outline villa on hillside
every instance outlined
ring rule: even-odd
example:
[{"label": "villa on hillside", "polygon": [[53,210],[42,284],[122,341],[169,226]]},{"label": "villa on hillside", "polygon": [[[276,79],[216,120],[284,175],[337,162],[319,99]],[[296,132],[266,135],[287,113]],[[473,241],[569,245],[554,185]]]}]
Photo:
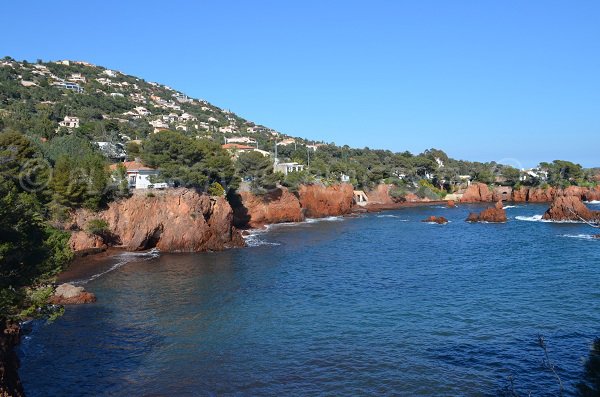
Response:
[{"label": "villa on hillside", "polygon": [[274,172],[280,172],[284,174],[284,175],[288,175],[288,173],[296,172],[300,172],[303,171],[305,166],[296,162],[292,162],[280,163],[276,162],[274,165]]},{"label": "villa on hillside", "polygon": [[60,127],[73,128],[79,128],[80,123],[80,119],[77,117],[69,116],[65,116],[64,120],[58,123]]},{"label": "villa on hillside", "polygon": [[153,183],[150,181],[150,177],[159,175],[159,171],[153,168],[145,166],[139,161],[134,161],[112,164],[110,166],[110,170],[114,172],[119,164],[123,164],[126,169],[129,187],[135,189],[146,189],[150,188],[163,189],[168,187],[168,184],[163,182],[159,183]]}]

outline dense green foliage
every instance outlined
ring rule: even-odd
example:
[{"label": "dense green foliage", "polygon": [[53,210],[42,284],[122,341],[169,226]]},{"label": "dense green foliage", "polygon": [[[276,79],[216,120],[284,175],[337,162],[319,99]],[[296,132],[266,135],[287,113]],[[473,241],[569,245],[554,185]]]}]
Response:
[{"label": "dense green foliage", "polygon": [[217,143],[211,140],[190,138],[179,132],[173,131],[165,131],[152,135],[143,143],[142,158],[148,166],[159,169],[162,176],[178,185],[198,188],[206,191],[212,183],[217,182],[224,186],[235,187],[234,182],[234,166],[228,153]]}]

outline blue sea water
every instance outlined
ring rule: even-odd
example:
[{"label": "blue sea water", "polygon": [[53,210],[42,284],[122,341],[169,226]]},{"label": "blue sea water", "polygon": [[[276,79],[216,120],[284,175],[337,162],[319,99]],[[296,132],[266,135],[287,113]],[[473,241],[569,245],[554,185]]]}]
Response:
[{"label": "blue sea water", "polygon": [[[294,225],[271,226],[268,231],[249,237],[250,248],[203,254],[120,255],[110,260],[115,269],[86,283],[85,287],[97,295],[98,303],[67,308],[65,315],[52,324],[35,322],[20,347],[22,381],[29,396],[350,396],[366,395],[483,396],[501,394],[512,382],[518,395],[558,396],[558,382],[543,364],[543,351],[537,344],[538,333],[546,338],[549,356],[570,395],[583,375],[583,364],[594,338],[600,336],[600,240],[590,238],[595,230],[584,224],[556,224],[537,221],[546,205],[521,205],[506,209],[510,220],[504,224],[469,224],[463,221],[469,211],[483,208],[474,205],[450,209],[439,207],[411,208],[351,218],[334,218]],[[452,221],[445,226],[419,222],[430,215],[443,215]]]}]

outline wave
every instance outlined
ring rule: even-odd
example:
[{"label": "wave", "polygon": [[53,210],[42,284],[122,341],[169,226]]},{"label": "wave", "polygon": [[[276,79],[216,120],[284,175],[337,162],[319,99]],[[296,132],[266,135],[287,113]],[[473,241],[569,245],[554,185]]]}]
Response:
[{"label": "wave", "polygon": [[593,200],[589,201],[584,201],[584,203],[592,205],[600,205],[600,200]]},{"label": "wave", "polygon": [[[265,240],[261,238],[262,235],[267,233],[271,227],[275,225],[265,225],[263,229],[258,229],[250,231],[243,237],[248,247],[270,246],[274,246],[281,245],[280,243],[270,242]],[[282,223],[277,225],[282,226],[286,226],[295,225],[295,223]]]},{"label": "wave", "polygon": [[506,205],[508,206],[504,206],[503,209],[509,209],[516,208],[520,208],[520,206],[514,205]]},{"label": "wave", "polygon": [[599,240],[600,242],[600,238],[599,238],[594,235],[583,234],[579,234],[575,235],[566,234],[564,235],[560,235],[560,237],[573,238],[589,240]]},{"label": "wave", "polygon": [[304,222],[309,224],[314,223],[326,221],[343,221],[344,219],[343,217],[339,216],[328,216],[330,217],[318,218],[306,218]]},{"label": "wave", "polygon": [[397,220],[403,222],[407,222],[410,220],[406,219],[400,219],[400,216],[396,215],[389,214],[386,214],[382,215],[376,215],[377,218],[392,218],[399,219]]},{"label": "wave", "polygon": [[98,278],[119,268],[132,261],[137,260],[148,260],[156,258],[160,255],[160,251],[155,248],[145,252],[126,252],[118,255],[115,257],[121,260],[116,263],[109,268],[99,273],[95,274],[88,278],[71,282],[71,284],[76,285],[80,285],[85,284]]},{"label": "wave", "polygon": [[534,215],[532,216],[516,216],[515,218],[516,220],[534,222],[552,223],[567,224],[580,224],[584,222],[578,221],[572,221],[568,220],[562,221],[558,221],[542,219],[543,215]]}]

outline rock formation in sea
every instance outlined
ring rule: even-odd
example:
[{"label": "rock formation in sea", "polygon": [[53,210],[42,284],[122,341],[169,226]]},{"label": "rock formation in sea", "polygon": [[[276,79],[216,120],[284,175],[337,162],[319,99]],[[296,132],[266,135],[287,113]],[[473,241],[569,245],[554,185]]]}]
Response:
[{"label": "rock formation in sea", "polygon": [[4,319],[0,321],[0,396],[5,397],[21,397],[25,396],[23,388],[18,375],[19,361],[17,354],[14,349],[19,343],[21,334],[19,325]]},{"label": "rock formation in sea", "polygon": [[546,220],[559,221],[581,221],[582,219],[591,222],[600,222],[600,211],[592,211],[582,202],[581,198],[575,195],[565,195],[563,196],[557,196],[553,201],[549,209],[544,214],[542,218]]},{"label": "rock formation in sea", "polygon": [[450,208],[455,208],[456,206],[456,204],[454,200],[451,200],[447,201],[447,207]]},{"label": "rock formation in sea", "polygon": [[83,287],[73,285],[68,283],[65,283],[58,286],[55,291],[53,295],[49,298],[49,303],[58,305],[81,304],[92,303],[96,301],[96,298],[94,294],[86,291]]},{"label": "rock formation in sea", "polygon": [[[155,247],[164,252],[185,252],[218,251],[228,248],[245,246],[241,233],[233,226],[233,210],[224,197],[213,197],[188,189],[171,189],[154,193],[150,196],[140,192],[127,199],[116,201],[110,204],[108,209],[99,213],[85,216],[75,216],[76,222],[73,227],[84,231],[91,216],[105,220],[108,224],[108,233],[111,237],[112,243],[131,251],[149,249]],[[87,249],[74,243],[86,240],[79,235],[72,237],[71,246],[82,249]],[[95,248],[99,243],[94,239],[89,239],[90,245],[86,248]]]},{"label": "rock formation in sea", "polygon": [[488,185],[481,183],[472,183],[466,190],[460,200],[463,203],[489,202],[491,202],[493,197],[493,193],[489,189]]},{"label": "rock formation in sea", "polygon": [[431,223],[444,224],[448,223],[448,221],[445,217],[441,216],[437,217],[432,215],[432,216],[429,217],[423,220],[422,221],[422,222]]},{"label": "rock formation in sea", "polygon": [[304,220],[303,211],[298,198],[285,187],[279,187],[263,195],[255,195],[249,191],[240,192],[229,198],[233,211],[234,216],[233,218],[234,226],[241,228],[251,227],[254,228],[269,224],[288,222],[299,222]]},{"label": "rock formation in sea", "polygon": [[470,222],[480,222],[499,223],[503,223],[507,221],[506,212],[503,208],[503,205],[501,201],[498,201],[494,207],[487,208],[478,214],[476,213],[470,213],[465,221]]},{"label": "rock formation in sea", "polygon": [[302,206],[305,216],[311,218],[315,218],[331,216],[337,216],[347,214],[351,212],[353,204],[353,187],[349,184],[339,184],[331,186],[307,185],[301,185],[298,192],[300,204]]}]

